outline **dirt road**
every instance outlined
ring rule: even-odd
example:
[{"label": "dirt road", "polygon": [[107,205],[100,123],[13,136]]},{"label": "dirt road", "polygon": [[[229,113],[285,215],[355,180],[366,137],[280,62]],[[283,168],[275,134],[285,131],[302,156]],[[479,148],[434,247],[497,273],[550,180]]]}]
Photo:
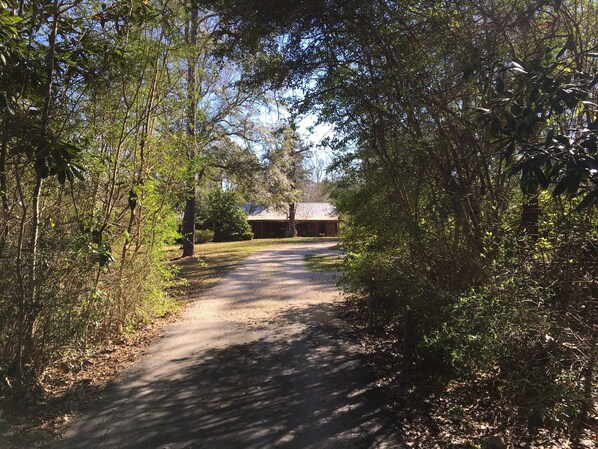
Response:
[{"label": "dirt road", "polygon": [[254,254],[236,269],[220,284],[206,293],[190,307],[182,321],[168,329],[165,336],[150,349],[148,356],[123,375],[109,390],[104,398],[89,409],[52,448],[84,449],[99,448],[212,448],[216,449],[277,448],[391,448],[400,447],[395,429],[383,410],[360,356],[334,312],[334,301],[340,297],[332,273],[313,273],[304,268],[305,254],[330,252],[333,243],[325,242],[298,246],[287,246]]}]

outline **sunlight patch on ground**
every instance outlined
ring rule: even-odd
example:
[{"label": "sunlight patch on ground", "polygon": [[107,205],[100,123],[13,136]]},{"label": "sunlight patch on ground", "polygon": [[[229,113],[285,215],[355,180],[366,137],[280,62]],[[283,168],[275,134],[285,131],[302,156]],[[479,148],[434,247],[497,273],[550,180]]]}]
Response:
[{"label": "sunlight patch on ground", "polygon": [[318,254],[309,254],[305,256],[305,262],[307,267],[310,271],[319,272],[323,272],[340,271],[342,262],[342,255],[338,254],[316,255]]}]

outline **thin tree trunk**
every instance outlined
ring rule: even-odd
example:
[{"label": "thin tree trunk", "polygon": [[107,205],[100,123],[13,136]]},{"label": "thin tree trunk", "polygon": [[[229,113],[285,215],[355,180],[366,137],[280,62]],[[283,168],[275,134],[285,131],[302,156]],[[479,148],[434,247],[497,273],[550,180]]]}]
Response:
[{"label": "thin tree trunk", "polygon": [[520,224],[520,228],[523,235],[530,236],[533,240],[537,239],[539,231],[538,224],[540,213],[538,198],[537,187],[534,191],[524,195]]},{"label": "thin tree trunk", "polygon": [[0,150],[0,196],[2,200],[3,226],[0,235],[0,258],[2,257],[4,248],[9,232],[9,226],[8,221],[9,213],[8,192],[6,168],[7,150],[7,138],[4,136]]},{"label": "thin tree trunk", "polygon": [[[192,53],[188,59],[187,80],[187,133],[190,138],[190,148],[188,148],[188,156],[190,169],[195,172],[196,147],[195,140],[197,121],[196,80],[195,53],[196,52],[198,27],[198,11],[197,7],[194,3],[191,7],[187,33],[187,42],[189,49]],[[193,173],[189,178],[189,184],[185,201],[185,205],[183,221],[183,257],[188,257],[194,255],[195,235],[196,193],[197,174]]]},{"label": "thin tree trunk", "polygon": [[34,356],[34,325],[39,313],[41,309],[40,304],[39,284],[40,280],[38,274],[39,232],[40,206],[41,191],[43,184],[43,179],[38,177],[34,188],[32,210],[32,231],[30,244],[31,252],[30,270],[29,274],[31,290],[30,296],[32,300],[26,306],[23,316],[24,322],[22,326],[23,337],[22,338],[22,347],[21,363],[29,363]]},{"label": "thin tree trunk", "polygon": [[[23,297],[20,305],[22,309],[19,314],[19,345],[17,359],[17,371],[20,377],[24,376],[23,365],[33,356],[34,336],[33,338],[34,325],[39,309],[38,301],[39,291],[38,267],[39,247],[40,203],[43,180],[37,173],[32,198],[32,210],[31,231],[29,247],[30,256],[29,275],[29,281],[30,291],[29,296],[30,302],[26,303]],[[58,21],[60,13],[58,0],[53,0],[53,7],[52,26],[48,40],[47,69],[47,83],[41,121],[41,132],[45,138],[49,126],[50,108],[52,94],[55,62],[56,40],[58,28]]]},{"label": "thin tree trunk", "polygon": [[11,368],[9,372],[15,373],[20,380],[23,374],[23,350],[26,304],[27,295],[23,270],[23,259],[26,222],[28,215],[28,208],[21,183],[19,167],[17,166],[15,170],[15,174],[16,188],[21,206],[21,217],[18,235],[16,258],[16,273],[19,289],[16,318],[17,338],[15,356]]},{"label": "thin tree trunk", "polygon": [[40,207],[39,205],[43,180],[37,177],[33,193],[32,218],[30,248],[31,253],[30,278],[32,289],[32,298],[35,302],[37,287],[36,281],[37,275],[37,261],[39,246],[39,229]]},{"label": "thin tree trunk", "polygon": [[193,185],[187,192],[187,197],[185,203],[182,234],[183,234],[183,257],[188,257],[194,255],[195,235],[195,215],[196,213],[195,188]]}]

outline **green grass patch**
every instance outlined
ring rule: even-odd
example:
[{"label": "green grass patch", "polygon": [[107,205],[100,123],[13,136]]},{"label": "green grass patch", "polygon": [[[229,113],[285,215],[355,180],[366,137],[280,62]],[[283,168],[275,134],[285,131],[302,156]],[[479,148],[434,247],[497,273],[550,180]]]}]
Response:
[{"label": "green grass patch", "polygon": [[337,254],[323,255],[311,254],[305,255],[305,262],[307,267],[310,271],[319,272],[323,272],[340,271],[342,262],[342,256]]},{"label": "green grass patch", "polygon": [[242,261],[255,252],[281,246],[315,242],[338,241],[334,238],[312,238],[298,237],[296,238],[274,239],[256,239],[247,241],[208,243],[196,245],[195,250],[196,256],[187,258],[179,258],[181,251],[180,247],[176,245],[168,246],[165,250],[166,255],[180,271],[169,292],[183,303],[195,298],[204,291],[213,286],[223,278]]}]

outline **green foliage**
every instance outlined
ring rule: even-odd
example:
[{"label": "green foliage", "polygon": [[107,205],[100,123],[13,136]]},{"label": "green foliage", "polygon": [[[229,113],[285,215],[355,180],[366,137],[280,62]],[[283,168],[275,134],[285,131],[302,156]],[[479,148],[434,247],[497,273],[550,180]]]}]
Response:
[{"label": "green foliage", "polygon": [[213,230],[209,229],[205,229],[201,230],[197,230],[196,233],[196,243],[200,244],[209,242],[213,240],[215,234]]},{"label": "green foliage", "polygon": [[592,92],[598,84],[598,65],[594,62],[597,56],[568,40],[561,49],[557,39],[554,48],[547,47],[542,54],[523,61],[513,61],[510,66],[501,70],[495,86],[496,96],[489,104],[492,110],[484,110],[484,122],[488,122],[506,161],[511,165],[509,173],[520,175],[522,191],[527,192],[535,185],[544,188],[552,187],[552,193],[556,197],[566,193],[569,197],[584,196],[577,208],[582,209],[598,202],[598,128],[597,105],[592,102]]},{"label": "green foliage", "polygon": [[[66,352],[78,355],[100,341],[129,330],[173,307],[163,288],[173,275],[163,261],[162,246],[176,239],[177,212],[186,169],[177,164],[181,151],[172,119],[182,111],[185,86],[171,81],[168,71],[180,63],[181,26],[169,28],[169,21],[182,21],[180,11],[169,6],[146,3],[124,8],[117,4],[101,6],[88,2],[38,4],[26,1],[16,5],[0,3],[0,251],[0,332],[3,343],[0,349],[0,370],[16,383],[36,380],[46,367]],[[164,43],[165,34],[170,35],[168,48]]]},{"label": "green foliage", "polygon": [[551,309],[550,304],[555,292],[524,268],[517,265],[517,259],[499,261],[492,270],[492,275],[486,284],[457,298],[442,310],[444,317],[439,329],[424,338],[423,348],[441,355],[442,359],[453,366],[460,375],[472,380],[483,379],[489,383],[502,400],[516,406],[521,417],[535,426],[563,427],[571,424],[566,418],[575,415],[583,403],[583,394],[576,371],[570,363],[577,358],[567,340],[566,331],[561,324],[558,312]]},{"label": "green foliage", "polygon": [[203,228],[213,229],[214,234],[212,239],[216,242],[222,242],[246,240],[251,240],[253,237],[250,226],[247,220],[247,214],[241,207],[242,199],[235,191],[227,191],[216,189],[211,192],[208,199],[209,203],[207,214],[208,218],[203,224]]}]

